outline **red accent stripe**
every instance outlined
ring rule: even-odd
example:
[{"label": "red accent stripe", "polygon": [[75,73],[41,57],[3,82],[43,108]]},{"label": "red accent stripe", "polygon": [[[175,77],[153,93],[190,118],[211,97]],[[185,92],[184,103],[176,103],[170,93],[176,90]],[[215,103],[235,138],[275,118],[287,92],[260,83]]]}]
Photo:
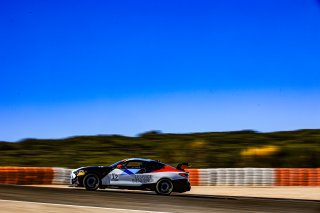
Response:
[{"label": "red accent stripe", "polygon": [[152,173],[161,172],[181,172],[181,171],[173,167],[166,165],[164,167],[158,170],[153,171]]}]

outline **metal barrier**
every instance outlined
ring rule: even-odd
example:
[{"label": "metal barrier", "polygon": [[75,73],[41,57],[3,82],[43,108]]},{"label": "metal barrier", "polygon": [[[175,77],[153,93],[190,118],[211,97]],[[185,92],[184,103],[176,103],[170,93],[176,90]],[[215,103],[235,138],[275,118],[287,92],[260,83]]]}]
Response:
[{"label": "metal barrier", "polygon": [[54,173],[52,168],[47,168],[27,167],[0,167],[0,183],[5,184],[13,184],[24,185],[43,184],[52,184]]},{"label": "metal barrier", "polygon": [[0,167],[0,184],[6,184],[29,185],[44,185],[49,184],[47,185],[54,184],[69,184],[70,174],[71,170],[63,168],[55,168],[33,167]]},{"label": "metal barrier", "polygon": [[191,185],[196,186],[320,186],[320,168],[253,168],[218,168],[214,169],[189,169],[188,171],[190,174],[190,181]]},{"label": "metal barrier", "polygon": [[60,168],[53,168],[54,175],[53,177],[52,184],[56,185],[60,185],[61,184],[66,185],[70,184],[70,176],[72,169]]},{"label": "metal barrier", "polygon": [[[186,169],[189,173],[189,179],[192,186],[320,186],[320,168],[214,168],[208,169]],[[26,167],[0,167],[0,184],[36,185],[47,184],[52,184],[56,185],[61,184],[65,185],[69,184],[71,169],[61,168]]]},{"label": "metal barrier", "polygon": [[279,186],[319,186],[320,184],[320,168],[314,168],[316,169],[308,168],[277,168],[276,171],[276,185]]}]

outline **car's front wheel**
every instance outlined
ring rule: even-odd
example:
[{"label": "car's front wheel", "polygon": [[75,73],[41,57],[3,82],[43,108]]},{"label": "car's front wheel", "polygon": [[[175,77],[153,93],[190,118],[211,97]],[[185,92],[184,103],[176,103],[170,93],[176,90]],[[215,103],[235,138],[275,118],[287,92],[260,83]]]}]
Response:
[{"label": "car's front wheel", "polygon": [[166,195],[170,195],[173,190],[173,185],[171,181],[172,180],[166,179],[162,179],[158,181],[156,185],[155,190],[157,194]]},{"label": "car's front wheel", "polygon": [[100,180],[98,176],[94,174],[89,174],[85,176],[83,180],[83,185],[85,186],[86,190],[93,191],[98,189],[100,185]]}]

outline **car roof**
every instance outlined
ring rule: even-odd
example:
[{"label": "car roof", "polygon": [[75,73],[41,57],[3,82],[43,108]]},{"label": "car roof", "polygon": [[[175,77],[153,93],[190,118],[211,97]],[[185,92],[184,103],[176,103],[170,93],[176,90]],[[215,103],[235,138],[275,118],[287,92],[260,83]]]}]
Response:
[{"label": "car roof", "polygon": [[143,161],[147,162],[156,161],[156,160],[141,158],[128,158],[130,159],[125,159],[125,161]]}]

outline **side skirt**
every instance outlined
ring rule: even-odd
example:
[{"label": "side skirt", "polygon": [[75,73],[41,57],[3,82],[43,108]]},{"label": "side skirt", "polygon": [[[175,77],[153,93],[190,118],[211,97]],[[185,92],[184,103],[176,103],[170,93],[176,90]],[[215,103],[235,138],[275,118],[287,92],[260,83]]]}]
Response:
[{"label": "side skirt", "polygon": [[137,190],[142,190],[153,191],[155,187],[155,184],[144,184],[146,185],[138,186],[121,186],[107,185],[103,185],[98,188],[103,189],[110,188],[113,189],[120,189]]}]

